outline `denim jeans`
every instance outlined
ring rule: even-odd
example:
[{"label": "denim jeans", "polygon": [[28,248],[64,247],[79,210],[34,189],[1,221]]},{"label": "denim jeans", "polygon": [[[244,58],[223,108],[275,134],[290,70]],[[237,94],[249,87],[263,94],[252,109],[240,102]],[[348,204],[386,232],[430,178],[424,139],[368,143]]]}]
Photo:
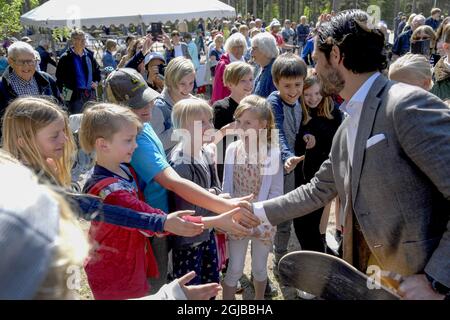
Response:
[{"label": "denim jeans", "polygon": [[85,104],[90,101],[95,101],[96,99],[96,91],[93,89],[77,89],[73,91],[71,100],[68,104],[68,108],[69,114],[78,114],[83,112]]}]

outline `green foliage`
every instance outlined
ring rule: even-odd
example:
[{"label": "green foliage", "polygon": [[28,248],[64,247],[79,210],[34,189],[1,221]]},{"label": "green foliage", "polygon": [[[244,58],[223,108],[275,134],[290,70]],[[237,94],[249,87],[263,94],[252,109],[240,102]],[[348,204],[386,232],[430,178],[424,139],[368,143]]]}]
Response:
[{"label": "green foliage", "polygon": [[280,19],[280,5],[277,3],[273,3],[272,6],[272,15],[270,20],[271,22],[273,17],[274,18]]},{"label": "green foliage", "polygon": [[22,0],[9,0],[11,1],[4,0],[0,0],[0,37],[3,38],[10,36],[13,34],[20,32],[23,28],[20,23],[20,19],[21,11],[24,1]]},{"label": "green foliage", "polygon": [[70,36],[71,32],[70,28],[66,27],[62,27],[64,28],[56,28],[52,30],[52,38],[57,42],[63,42],[64,37],[66,39],[68,39]]},{"label": "green foliage", "polygon": [[309,18],[310,16],[311,18],[311,8],[309,6],[305,6],[304,8],[303,15]]},{"label": "green foliage", "polygon": [[40,5],[43,1],[35,0],[30,0],[30,5],[31,9],[33,9]]},{"label": "green foliage", "polygon": [[321,6],[321,13],[330,13],[332,9],[332,3],[327,1],[326,1],[324,5]]},{"label": "green foliage", "polygon": [[0,0],[0,37],[3,38],[8,37],[21,32],[24,29],[20,22],[20,17],[24,9],[28,8],[32,9],[40,5],[44,1],[35,0],[31,0],[27,1],[23,0]]}]

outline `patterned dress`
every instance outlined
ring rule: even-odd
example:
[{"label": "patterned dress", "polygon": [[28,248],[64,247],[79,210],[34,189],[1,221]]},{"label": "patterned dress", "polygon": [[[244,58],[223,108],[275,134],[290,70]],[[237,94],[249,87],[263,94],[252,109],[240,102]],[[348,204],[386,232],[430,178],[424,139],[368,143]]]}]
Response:
[{"label": "patterned dress", "polygon": [[[264,163],[263,159],[258,159],[258,161],[253,161],[253,159],[249,158],[242,143],[237,148],[234,168],[233,173],[233,197],[242,197],[250,194],[254,195],[254,201],[258,199],[258,197],[262,182],[263,163]],[[277,228],[268,223],[262,223],[257,228],[253,228],[253,232],[251,237],[256,238],[262,241],[267,245],[272,244],[276,229]],[[232,235],[229,235],[229,238],[233,240],[240,240],[245,238]]]}]

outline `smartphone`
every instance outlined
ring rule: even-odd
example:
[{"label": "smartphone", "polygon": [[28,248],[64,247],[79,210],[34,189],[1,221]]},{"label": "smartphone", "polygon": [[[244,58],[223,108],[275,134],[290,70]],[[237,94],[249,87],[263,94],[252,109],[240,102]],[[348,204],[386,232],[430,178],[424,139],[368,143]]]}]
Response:
[{"label": "smartphone", "polygon": [[425,40],[423,40],[415,41],[411,42],[411,48],[410,52],[413,54],[419,54],[427,56],[430,56],[431,52],[430,48],[431,44],[431,40],[429,39]]},{"label": "smartphone", "polygon": [[154,42],[157,41],[159,36],[162,36],[163,32],[162,25],[162,23],[151,23],[151,29],[152,39]]}]

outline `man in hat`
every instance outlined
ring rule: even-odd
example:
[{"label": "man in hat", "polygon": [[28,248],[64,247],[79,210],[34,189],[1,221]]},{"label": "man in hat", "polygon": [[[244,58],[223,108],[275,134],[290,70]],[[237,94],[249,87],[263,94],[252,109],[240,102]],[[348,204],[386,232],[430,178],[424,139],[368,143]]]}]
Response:
[{"label": "man in hat", "polygon": [[269,26],[271,34],[273,35],[276,41],[277,45],[280,50],[292,50],[296,47],[295,46],[288,44],[284,41],[283,36],[280,34],[281,26],[280,22],[275,18],[272,21]]}]

